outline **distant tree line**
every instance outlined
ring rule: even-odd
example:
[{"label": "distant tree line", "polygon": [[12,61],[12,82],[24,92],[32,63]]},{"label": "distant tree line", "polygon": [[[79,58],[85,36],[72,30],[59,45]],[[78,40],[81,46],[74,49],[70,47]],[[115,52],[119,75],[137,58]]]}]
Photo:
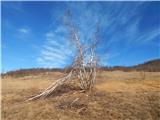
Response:
[{"label": "distant tree line", "polygon": [[104,67],[100,67],[100,70],[113,71],[117,70],[124,71],[137,71],[152,72],[160,72],[160,59],[156,59],[154,60],[153,60],[146,62],[145,63],[132,66],[127,67],[121,66],[107,67],[109,66]]},{"label": "distant tree line", "polygon": [[20,77],[26,76],[29,75],[37,75],[43,73],[50,72],[54,72],[52,71],[57,72],[64,72],[64,69],[56,68],[33,68],[29,69],[22,69],[11,71],[4,73],[0,74],[3,76],[1,77],[5,76]]},{"label": "distant tree line", "polygon": [[[143,63],[144,64],[140,64],[133,66],[126,67],[122,66],[117,66],[111,67],[105,66],[106,67],[101,66],[103,67],[98,67],[98,70],[103,71],[115,71],[117,70],[129,72],[127,71],[137,71],[152,72],[160,72],[160,59],[155,59],[157,60],[153,60]],[[6,73],[0,74],[3,76],[1,77],[8,75],[6,76],[19,77],[30,75],[37,75],[41,73],[52,72],[63,72],[67,73],[73,68],[67,67],[63,69],[57,68],[39,68],[25,69],[21,69],[13,71],[10,71]]]}]

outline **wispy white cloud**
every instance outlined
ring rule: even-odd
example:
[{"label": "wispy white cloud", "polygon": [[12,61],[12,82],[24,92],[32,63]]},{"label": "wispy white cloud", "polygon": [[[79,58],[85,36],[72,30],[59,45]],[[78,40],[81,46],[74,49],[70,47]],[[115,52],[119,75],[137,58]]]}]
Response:
[{"label": "wispy white cloud", "polygon": [[30,31],[30,29],[28,28],[22,28],[18,29],[19,32],[24,34],[28,34]]},{"label": "wispy white cloud", "polygon": [[[74,45],[70,42],[69,41],[67,33],[68,33],[65,26],[62,25],[63,24],[63,20],[59,22],[62,24],[60,25],[57,25],[57,28],[52,31],[50,31],[47,33],[46,34],[46,42],[41,52],[41,56],[38,59],[39,63],[46,63],[44,64],[48,66],[52,65],[56,65],[55,64],[51,64],[55,62],[56,64],[57,65],[52,67],[59,67],[70,64],[68,63],[73,61],[72,60],[72,59],[75,53]],[[81,39],[81,41],[85,43],[87,41],[92,37],[92,35],[95,31],[94,26],[98,23],[98,19],[101,19],[96,15],[98,15],[97,13],[95,14],[88,9],[85,13],[81,13],[77,11],[83,10],[81,9],[84,7],[80,5],[79,8],[77,7],[72,6],[72,4],[69,4],[69,7],[73,7],[71,9],[74,11],[76,11],[80,14],[78,15],[77,15],[73,13],[73,21],[78,28],[79,29],[78,33]],[[90,18],[93,17],[94,17],[92,23],[91,25]],[[85,9],[88,6],[84,6]],[[64,14],[64,12],[60,14]],[[54,13],[56,13],[55,10]],[[55,28],[55,23],[54,26]],[[55,14],[54,15],[55,17]]]},{"label": "wispy white cloud", "polygon": [[32,36],[33,35],[31,30],[30,27],[26,26],[28,27],[22,27],[18,29],[17,30],[15,34],[15,37],[20,40],[26,41],[30,40],[30,39]]},{"label": "wispy white cloud", "polygon": [[51,31],[47,33],[46,34],[47,39],[49,39],[53,37],[54,37],[54,32]]},{"label": "wispy white cloud", "polygon": [[156,30],[149,31],[146,35],[146,33],[144,33],[138,36],[138,39],[137,37],[136,41],[141,43],[142,44],[151,43],[149,42],[155,39],[155,38],[159,36],[160,38],[160,32],[157,28]]},{"label": "wispy white cloud", "polygon": [[38,64],[43,65],[45,67],[63,67],[67,65],[68,63],[69,61],[70,63],[72,56],[73,58],[74,52],[73,48],[69,48],[69,47],[66,41],[67,41],[65,37],[66,36],[61,36],[61,33],[62,35],[64,31],[63,30],[61,26],[60,27],[56,27],[58,28],[54,30],[56,31],[50,31],[45,34],[46,38],[46,40],[41,50],[40,56],[37,59]]},{"label": "wispy white cloud", "polygon": [[110,52],[111,53],[100,54],[102,55],[98,56],[99,60],[99,64],[103,66],[105,66],[109,65],[109,60],[114,59],[118,56],[120,55],[120,53],[116,53]]},{"label": "wispy white cloud", "polygon": [[[77,27],[79,31],[78,32],[79,35],[82,43],[86,44],[90,43],[86,41],[88,41],[92,38],[96,31],[96,27],[99,26],[100,28],[100,34],[103,34],[103,37],[100,36],[101,41],[99,46],[104,47],[110,47],[110,46],[116,49],[116,45],[124,45],[120,48],[123,49],[122,51],[126,51],[132,47],[132,45],[142,45],[147,43],[150,41],[154,40],[160,33],[156,30],[151,29],[150,31],[146,31],[144,32],[140,30],[140,22],[143,16],[139,14],[139,9],[143,4],[143,2],[140,2],[133,5],[125,3],[126,4],[119,3],[115,4],[112,2],[108,3],[104,3],[105,7],[101,4],[97,2],[98,3],[91,4],[84,2],[78,4],[73,2],[74,3],[68,3],[66,4],[66,8],[70,9],[73,15],[72,16],[73,22]],[[66,35],[67,31],[63,25],[63,21],[60,21],[60,17],[59,16],[64,14],[65,10],[62,10],[57,12],[54,10],[53,19],[56,15],[59,18],[53,20],[53,28],[57,27],[56,28],[46,34],[46,41],[43,47],[41,52],[41,56],[37,59],[44,63],[48,63],[47,65],[49,65],[49,61],[51,61],[52,66],[53,64],[52,63],[56,63],[57,66],[66,65],[69,60],[70,57],[73,57],[74,52],[72,52],[74,48],[68,48],[68,40]],[[109,51],[106,55],[102,55],[101,58],[103,62],[101,63],[106,64],[108,60],[113,58],[114,57],[110,54],[118,55],[122,54],[114,49],[114,53]],[[101,50],[99,54],[103,54],[105,52]],[[59,22],[56,21],[59,20]],[[97,48],[100,49],[102,48]]]}]

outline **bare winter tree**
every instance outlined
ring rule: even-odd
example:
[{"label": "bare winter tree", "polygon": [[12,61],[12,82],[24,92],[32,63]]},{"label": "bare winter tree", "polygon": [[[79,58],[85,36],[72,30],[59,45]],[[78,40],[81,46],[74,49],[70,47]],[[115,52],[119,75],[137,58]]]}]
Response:
[{"label": "bare winter tree", "polygon": [[28,99],[29,101],[41,98],[45,98],[50,95],[55,93],[53,92],[59,87],[65,83],[70,81],[71,79],[76,80],[79,84],[80,88],[85,91],[92,90],[94,86],[96,77],[96,71],[97,61],[96,57],[95,50],[98,40],[98,34],[99,30],[97,26],[95,34],[92,37],[89,44],[85,44],[85,45],[81,43],[80,36],[79,36],[77,27],[74,25],[71,18],[72,18],[71,13],[68,11],[67,11],[64,16],[64,23],[66,27],[69,32],[70,36],[70,40],[75,47],[76,49],[76,54],[73,60],[73,62],[71,66],[72,69],[70,71],[66,76],[57,80],[57,81],[52,84],[41,93],[35,96]]}]

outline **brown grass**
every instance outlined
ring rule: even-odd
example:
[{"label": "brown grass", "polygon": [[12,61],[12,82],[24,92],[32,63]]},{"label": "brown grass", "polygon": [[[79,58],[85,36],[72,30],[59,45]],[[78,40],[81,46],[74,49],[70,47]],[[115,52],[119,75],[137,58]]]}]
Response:
[{"label": "brown grass", "polygon": [[[57,78],[63,75],[57,72],[44,75],[42,74],[40,75],[16,78],[7,77],[2,79],[2,120],[126,120],[159,120],[160,116],[160,73],[156,72],[145,72],[145,79],[140,72],[127,72],[115,71],[113,72],[103,72],[98,74],[96,89],[93,93],[86,93],[80,92],[80,90],[73,87],[68,86],[64,86],[58,90],[57,95],[49,98],[45,100],[38,100],[30,102],[23,102],[28,98],[33,95],[37,94],[45,88]],[[67,92],[63,91],[64,87]]]}]

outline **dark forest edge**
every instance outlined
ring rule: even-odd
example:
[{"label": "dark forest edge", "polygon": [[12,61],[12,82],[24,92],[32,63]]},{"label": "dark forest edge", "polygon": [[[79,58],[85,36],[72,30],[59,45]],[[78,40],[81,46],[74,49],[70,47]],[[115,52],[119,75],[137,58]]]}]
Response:
[{"label": "dark forest edge", "polygon": [[[100,71],[114,71],[118,70],[127,72],[136,71],[152,72],[160,72],[160,59],[154,59],[156,60],[152,60],[142,63],[144,64],[140,64],[132,66],[127,67],[125,66],[121,66],[107,67],[109,66],[101,67],[102,66],[98,67],[99,72]],[[22,69],[11,71],[4,73],[1,74],[2,78],[4,76],[21,77],[29,75],[37,75],[41,73],[50,72],[68,72],[72,69],[69,67],[67,67],[63,69],[59,68],[36,68],[26,69]]]}]

